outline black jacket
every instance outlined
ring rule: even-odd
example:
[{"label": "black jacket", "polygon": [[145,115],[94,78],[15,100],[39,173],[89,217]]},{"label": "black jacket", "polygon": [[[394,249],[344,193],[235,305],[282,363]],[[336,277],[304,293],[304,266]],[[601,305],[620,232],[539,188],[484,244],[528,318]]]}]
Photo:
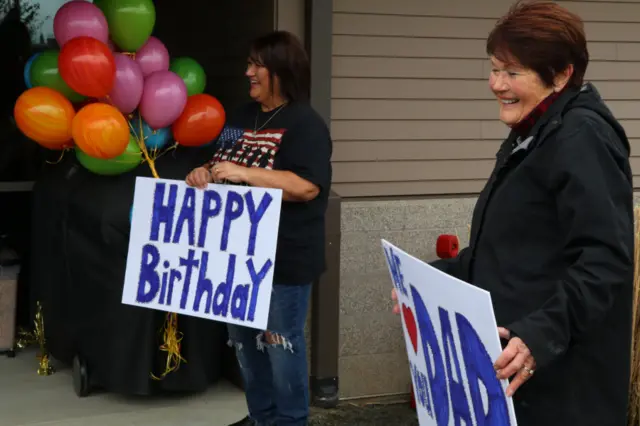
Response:
[{"label": "black jacket", "polygon": [[608,109],[593,86],[587,84],[581,89],[564,92],[529,132],[533,138],[527,149],[512,152],[516,136],[513,131],[499,149],[495,168],[479,198],[473,214],[470,243],[455,259],[434,261],[433,266],[490,292],[498,325],[509,329],[529,347],[537,363],[535,375],[515,393],[514,402],[519,426],[626,426],[629,387],[632,314],[634,240],[632,174],[629,161],[630,147],[624,131]]}]

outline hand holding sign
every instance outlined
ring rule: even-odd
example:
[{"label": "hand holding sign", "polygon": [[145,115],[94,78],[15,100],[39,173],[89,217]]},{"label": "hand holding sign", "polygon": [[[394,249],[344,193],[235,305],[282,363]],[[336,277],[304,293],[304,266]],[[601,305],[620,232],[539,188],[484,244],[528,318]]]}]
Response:
[{"label": "hand holding sign", "polygon": [[242,183],[248,181],[247,175],[250,171],[250,169],[246,167],[237,165],[230,162],[222,162],[213,167],[212,174],[215,183],[227,181],[235,183]]},{"label": "hand holding sign", "polygon": [[186,183],[190,186],[195,187],[199,189],[205,189],[210,182],[211,184],[211,172],[207,168],[203,167],[198,167],[190,172],[186,178]]},{"label": "hand holding sign", "polygon": [[490,296],[487,292],[451,277],[411,256],[383,240],[383,247],[394,286],[392,298],[398,302],[393,310],[401,313],[407,351],[416,398],[420,425],[449,426],[457,425],[516,426],[516,421],[512,400],[505,395],[507,380],[498,380],[492,359],[497,359],[500,353],[500,345]]},{"label": "hand holding sign", "polygon": [[506,391],[507,396],[512,396],[517,389],[528,380],[530,379],[536,367],[536,363],[529,349],[521,339],[517,337],[511,338],[509,330],[500,327],[498,328],[501,339],[509,340],[508,345],[494,364],[499,379],[508,379],[517,373],[516,377],[510,383]]}]

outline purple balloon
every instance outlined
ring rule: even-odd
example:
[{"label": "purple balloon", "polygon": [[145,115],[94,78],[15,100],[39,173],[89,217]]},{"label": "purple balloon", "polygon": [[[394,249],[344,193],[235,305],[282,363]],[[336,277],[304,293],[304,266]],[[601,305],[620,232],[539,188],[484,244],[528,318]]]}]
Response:
[{"label": "purple balloon", "polygon": [[173,72],[169,71],[159,71],[152,74],[145,79],[143,93],[139,109],[143,118],[152,129],[156,130],[169,126],[180,116],[183,111],[187,101],[187,89],[183,79]]},{"label": "purple balloon", "polygon": [[54,35],[60,47],[73,38],[81,36],[88,36],[96,39],[106,44],[108,43],[108,23],[103,13],[98,7],[93,4],[83,0],[74,0],[62,6],[55,15],[53,25]]},{"label": "purple balloon", "polygon": [[134,111],[139,104],[143,93],[144,79],[139,65],[132,59],[126,55],[119,53],[114,53],[116,69],[115,82],[112,90],[109,94],[110,102],[124,114],[128,114]]},{"label": "purple balloon", "polygon": [[168,71],[170,64],[170,59],[168,50],[162,42],[157,38],[153,36],[150,36],[146,43],[136,52],[135,57],[136,62],[139,64],[145,78],[156,71]]}]

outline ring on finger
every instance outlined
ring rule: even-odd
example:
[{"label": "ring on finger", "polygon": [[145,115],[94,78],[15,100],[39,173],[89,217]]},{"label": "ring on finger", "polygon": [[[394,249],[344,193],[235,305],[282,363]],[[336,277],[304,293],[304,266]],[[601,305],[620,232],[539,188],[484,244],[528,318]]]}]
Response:
[{"label": "ring on finger", "polygon": [[528,366],[523,366],[522,369],[528,376],[530,376],[534,374],[535,370],[527,367]]}]

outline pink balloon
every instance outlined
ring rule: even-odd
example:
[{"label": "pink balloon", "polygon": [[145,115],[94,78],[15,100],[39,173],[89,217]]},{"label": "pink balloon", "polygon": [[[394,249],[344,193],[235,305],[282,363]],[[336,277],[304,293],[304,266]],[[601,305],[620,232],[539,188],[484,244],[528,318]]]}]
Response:
[{"label": "pink balloon", "polygon": [[98,7],[93,4],[83,0],[74,0],[63,5],[56,13],[53,24],[54,30],[54,35],[60,47],[73,38],[81,36],[88,36],[96,39],[106,44],[108,41],[108,23],[103,13]]},{"label": "pink balloon", "polygon": [[134,111],[139,104],[143,93],[144,79],[139,65],[132,59],[126,55],[119,53],[114,53],[116,69],[116,73],[114,85],[112,90],[109,94],[110,103],[117,108],[124,114],[128,114]]},{"label": "pink balloon", "polygon": [[136,62],[139,64],[145,78],[154,72],[159,71],[168,71],[170,64],[170,59],[168,50],[162,42],[154,36],[150,36],[146,43],[136,52],[135,57]]},{"label": "pink balloon", "polygon": [[151,128],[155,130],[169,126],[180,116],[187,102],[187,89],[183,79],[173,72],[169,71],[158,71],[145,78],[144,87],[139,109],[143,118]]}]

